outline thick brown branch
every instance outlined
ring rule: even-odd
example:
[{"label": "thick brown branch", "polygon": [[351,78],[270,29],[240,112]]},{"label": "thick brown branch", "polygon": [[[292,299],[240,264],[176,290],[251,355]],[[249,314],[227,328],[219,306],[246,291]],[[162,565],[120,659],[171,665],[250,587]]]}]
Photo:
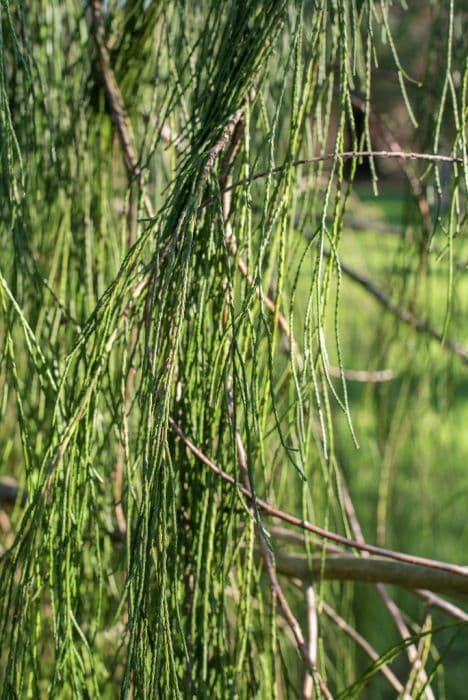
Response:
[{"label": "thick brown branch", "polygon": [[374,583],[380,582],[397,586],[412,590],[424,588],[436,592],[462,599],[468,599],[468,576],[464,577],[438,569],[432,569],[414,564],[392,561],[382,558],[360,557],[349,555],[337,555],[329,556],[324,559],[320,556],[309,558],[304,555],[288,555],[278,551],[275,555],[278,572],[286,576],[303,580],[316,579],[369,582]]}]

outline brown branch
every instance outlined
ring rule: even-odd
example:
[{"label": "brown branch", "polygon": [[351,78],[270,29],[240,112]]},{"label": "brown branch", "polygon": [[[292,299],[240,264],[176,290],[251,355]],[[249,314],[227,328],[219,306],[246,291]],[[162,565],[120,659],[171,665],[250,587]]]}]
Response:
[{"label": "brown branch", "polygon": [[[337,533],[332,532],[278,509],[259,498],[255,498],[255,504],[258,509],[271,516],[323,538],[360,551],[366,551],[377,556],[405,563],[417,565],[431,569],[452,573],[459,577],[468,588],[468,568],[427,558],[411,555],[353,540]],[[206,466],[222,480],[237,488],[249,501],[254,500],[251,491],[239,483],[230,475],[225,472],[216,465],[198,448],[188,439],[173,418],[169,416],[169,424],[187,448]]]},{"label": "brown branch", "polygon": [[219,181],[220,189],[223,190],[229,183],[230,173],[241,144],[241,140],[244,133],[243,113],[243,109],[241,112],[241,117],[237,120],[230,144],[221,164]]},{"label": "brown branch", "polygon": [[423,600],[424,600],[427,606],[431,606],[436,607],[448,615],[461,622],[468,623],[468,614],[466,613],[458,607],[452,604],[429,591],[425,590],[415,590],[414,593]]},{"label": "brown branch", "polygon": [[278,581],[272,554],[263,536],[260,534],[260,544],[262,552],[262,556],[270,583],[271,592],[273,601],[277,601],[288,624],[294,637],[299,652],[314,676],[318,682],[322,696],[328,700],[332,700],[332,696],[320,676],[310,656],[308,647],[305,641],[299,624],[291,610]]},{"label": "brown branch", "polygon": [[[410,632],[403,618],[401,611],[388,594],[382,582],[376,582],[374,587],[402,639],[404,640],[410,637]],[[354,507],[351,497],[346,484],[342,479],[340,485],[345,509],[352,532],[355,538],[360,542],[364,543],[365,541]],[[409,660],[413,665],[417,664],[419,657],[418,650],[415,644],[411,643],[406,647],[406,652]],[[434,700],[434,696],[431,688],[427,683],[427,676],[424,669],[420,669],[419,673],[422,684],[426,686],[425,693],[428,700]],[[367,552],[362,552],[361,556],[367,559],[369,556]]]},{"label": "brown branch", "polygon": [[103,82],[112,120],[117,130],[123,153],[126,167],[130,175],[138,179],[141,174],[132,141],[128,124],[128,118],[123,99],[112,69],[109,53],[105,41],[105,32],[100,0],[90,0],[91,16],[91,31],[96,45]]},{"label": "brown branch", "polygon": [[318,556],[309,558],[305,555],[289,555],[278,551],[275,556],[278,572],[290,578],[298,578],[303,580],[314,579],[367,582],[372,583],[384,583],[394,585],[411,590],[424,588],[465,600],[468,599],[468,568],[465,573],[465,577],[437,569],[431,569],[419,565],[392,561],[386,558],[364,557],[349,555],[333,555],[325,558]]},{"label": "brown branch", "polygon": [[[269,176],[279,174],[289,167],[297,167],[311,165],[320,162],[331,160],[346,160],[355,158],[372,157],[391,158],[413,160],[418,160],[431,162],[464,163],[461,158],[442,155],[400,151],[372,151],[369,150],[365,151],[348,151],[336,153],[331,153],[304,159],[295,160],[273,168],[269,170],[260,171],[249,177],[244,178],[235,182],[221,190],[221,194],[238,188]],[[200,210],[204,208],[215,201],[215,197],[210,197],[199,206]]]},{"label": "brown branch", "polygon": [[[324,601],[321,601],[320,607],[327,617],[340,629],[374,662],[379,660],[380,656],[371,645],[332,608]],[[403,692],[404,688],[402,684],[392,671],[386,664],[379,665],[379,670],[387,679],[396,692],[400,694]]]},{"label": "brown branch", "polygon": [[[306,609],[307,629],[307,644],[308,652],[314,666],[316,666],[318,641],[318,621],[316,599],[312,583],[309,581],[304,581],[304,596]],[[313,676],[306,670],[304,677],[302,692],[302,700],[310,700],[313,696]]]},{"label": "brown branch", "polygon": [[90,0],[90,32],[95,44],[98,56],[100,72],[109,108],[111,118],[117,130],[118,136],[129,181],[134,180],[138,182],[147,214],[151,219],[154,215],[154,210],[149,196],[143,186],[142,179],[142,173],[138,162],[129,124],[128,116],[120,89],[112,69],[108,48],[105,39],[105,31],[100,0]]},{"label": "brown branch", "polygon": [[234,131],[242,116],[246,106],[242,105],[228,122],[222,134],[214,146],[210,149],[207,160],[204,167],[203,172],[204,179],[206,179],[213,167],[217,157],[224,147],[232,137]]}]

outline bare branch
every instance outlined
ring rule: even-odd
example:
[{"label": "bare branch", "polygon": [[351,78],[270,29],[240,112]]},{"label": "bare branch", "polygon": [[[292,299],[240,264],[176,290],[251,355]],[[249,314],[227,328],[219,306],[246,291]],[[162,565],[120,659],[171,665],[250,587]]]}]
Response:
[{"label": "bare branch", "polygon": [[[403,640],[407,639],[411,636],[400,609],[390,597],[385,588],[382,582],[376,582],[374,588],[381,599],[398,632]],[[340,485],[346,513],[353,534],[359,542],[365,543],[365,540],[354,507],[351,497],[346,484],[342,478]],[[411,643],[406,646],[406,651],[409,661],[414,666],[420,663],[418,650],[415,644]],[[419,668],[419,675],[422,685],[425,686],[425,694],[428,700],[435,700],[432,689],[427,682],[427,675],[424,668]],[[369,562],[369,554],[366,552],[361,552],[361,556]]]},{"label": "bare branch", "polygon": [[[374,662],[379,660],[380,656],[372,646],[352,627],[330,606],[325,601],[321,601],[320,607],[327,617],[349,637]],[[380,671],[387,679],[396,692],[400,694],[405,690],[402,684],[392,671],[385,663],[378,667]],[[407,695],[404,700],[410,700]]]},{"label": "bare branch", "polygon": [[305,555],[288,555],[282,552],[277,552],[275,556],[278,572],[289,577],[305,580],[309,578],[330,580],[355,581],[374,583],[382,582],[411,590],[423,588],[462,599],[468,599],[468,578],[437,569],[432,569],[414,564],[392,561],[383,558],[363,557],[348,555],[334,555],[324,558],[320,556],[309,558]]},{"label": "bare branch", "polygon": [[429,591],[425,590],[415,590],[414,593],[423,600],[425,601],[428,606],[436,607],[448,615],[461,622],[468,623],[468,614],[466,613],[458,607],[452,604]]},{"label": "bare branch", "polygon": [[210,150],[203,171],[204,178],[206,179],[213,167],[217,157],[221,151],[231,138],[237,125],[239,122],[245,109],[244,104],[234,115],[229,121],[219,139],[216,143]]},{"label": "bare branch", "polygon": [[[312,583],[309,581],[304,581],[304,596],[306,609],[307,629],[307,646],[309,655],[314,665],[316,665],[317,658],[318,636],[318,625],[316,599]],[[313,696],[313,679],[310,673],[306,671],[304,678],[302,693],[302,700],[310,700]]]},{"label": "bare branch", "polygon": [[[262,499],[255,498],[255,503],[258,509],[273,517],[329,540],[360,551],[366,551],[377,556],[432,569],[454,574],[459,577],[468,592],[468,568],[427,558],[410,555],[377,546],[359,542],[312,524],[307,521],[275,508]],[[187,448],[206,466],[222,480],[236,487],[249,501],[254,500],[251,491],[237,482],[234,478],[215,465],[207,456],[188,439],[174,419],[170,416],[168,423]]]},{"label": "bare branch", "polygon": [[[372,151],[369,150],[365,151],[348,151],[314,156],[310,158],[294,160],[271,169],[258,172],[249,177],[244,178],[235,182],[221,190],[221,194],[233,190],[269,176],[279,174],[289,167],[297,167],[310,165],[324,161],[335,160],[346,160],[366,157],[415,160],[419,160],[429,162],[443,162],[455,164],[464,162],[461,158],[442,155],[400,151]],[[201,204],[199,209],[203,209],[214,201],[216,197],[210,197]]]},{"label": "bare branch", "polygon": [[91,0],[90,5],[92,19],[90,28],[96,45],[102,77],[112,119],[117,129],[127,171],[134,178],[139,179],[141,173],[133,145],[128,124],[128,118],[123,99],[112,69],[109,54],[105,40],[105,32],[100,0]]}]

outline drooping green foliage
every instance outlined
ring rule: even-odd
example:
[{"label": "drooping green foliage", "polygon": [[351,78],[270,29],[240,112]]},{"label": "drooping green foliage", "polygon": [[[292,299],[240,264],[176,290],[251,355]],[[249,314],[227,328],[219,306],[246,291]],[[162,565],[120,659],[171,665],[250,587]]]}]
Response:
[{"label": "drooping green foliage", "polygon": [[[382,60],[409,136],[406,150],[447,155],[447,161],[401,161],[408,184],[407,224],[392,251],[395,268],[404,266],[403,274],[388,279],[389,303],[369,358],[356,356],[373,371],[389,360],[401,368],[404,379],[398,386],[370,387],[366,399],[383,440],[399,428],[417,377],[405,373],[408,348],[430,358],[454,382],[467,352],[453,340],[460,339],[457,262],[463,253],[462,230],[466,215],[466,94],[468,81],[458,3],[432,3],[427,11],[429,59],[421,88],[407,75],[394,26],[404,25],[404,9],[389,0],[178,2],[22,2],[0,0],[1,259],[0,265],[2,426],[0,436],[3,472],[16,478],[21,488],[4,530],[0,576],[1,670],[4,697],[298,697],[306,668],[284,619],[261,552],[276,552],[272,522],[255,501],[257,497],[324,528],[354,537],[343,497],[344,462],[360,441],[345,370],[349,313],[341,256],[358,160],[340,153],[374,150],[372,125],[377,68]],[[312,691],[320,695],[320,677],[334,694],[354,684],[361,670],[350,648],[323,622]],[[352,619],[352,585],[318,581],[314,593]],[[379,494],[379,524],[385,528],[394,442],[388,442]],[[442,303],[434,309],[426,293],[437,260]],[[285,582],[289,601],[301,625],[305,618],[302,595]],[[235,480],[233,485],[208,468],[200,453]],[[364,129],[355,128],[356,100],[363,101]],[[380,159],[369,159],[376,192]],[[298,159],[325,155],[326,159],[299,166]],[[395,150],[387,124],[385,152]],[[310,556],[314,545],[306,539],[301,548]],[[390,402],[394,413],[379,416]]]}]

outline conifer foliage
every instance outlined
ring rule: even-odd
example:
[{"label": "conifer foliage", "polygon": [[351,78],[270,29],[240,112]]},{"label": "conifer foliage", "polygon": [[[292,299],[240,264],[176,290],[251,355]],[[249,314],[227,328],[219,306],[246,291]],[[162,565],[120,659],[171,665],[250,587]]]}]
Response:
[{"label": "conifer foliage", "polygon": [[[457,284],[468,177],[466,154],[467,66],[464,62],[461,11],[455,1],[427,3],[424,77],[419,84],[406,71],[396,32],[411,12],[392,0],[208,0],[0,1],[0,195],[1,209],[0,308],[1,466],[0,499],[0,574],[1,684],[3,697],[185,697],[208,698],[354,697],[379,673],[393,694],[434,698],[431,683],[442,662],[423,670],[438,642],[429,619],[410,629],[383,586],[386,582],[414,590],[447,613],[455,634],[468,615],[441,596],[462,597],[468,593],[468,577],[462,567],[365,542],[345,480],[344,432],[353,451],[359,442],[349,392],[353,381],[384,382],[394,376],[378,362],[406,357],[411,346],[457,373],[468,357],[457,331]],[[369,280],[341,261],[341,247],[353,202],[356,167],[366,157],[376,192],[382,163],[392,162],[407,190],[407,220],[396,255],[408,264],[399,280]],[[359,371],[348,371],[341,317],[350,283],[357,283],[382,310],[381,346]],[[376,586],[382,601],[376,615],[392,615],[404,640],[381,657],[353,628],[353,579]],[[381,63],[408,140],[400,145],[378,98]],[[424,292],[434,264],[442,270],[443,315],[434,314]],[[371,658],[364,665],[355,658],[355,641]],[[408,659],[399,674],[388,665],[398,656]],[[426,542],[420,553],[437,555]]]}]

